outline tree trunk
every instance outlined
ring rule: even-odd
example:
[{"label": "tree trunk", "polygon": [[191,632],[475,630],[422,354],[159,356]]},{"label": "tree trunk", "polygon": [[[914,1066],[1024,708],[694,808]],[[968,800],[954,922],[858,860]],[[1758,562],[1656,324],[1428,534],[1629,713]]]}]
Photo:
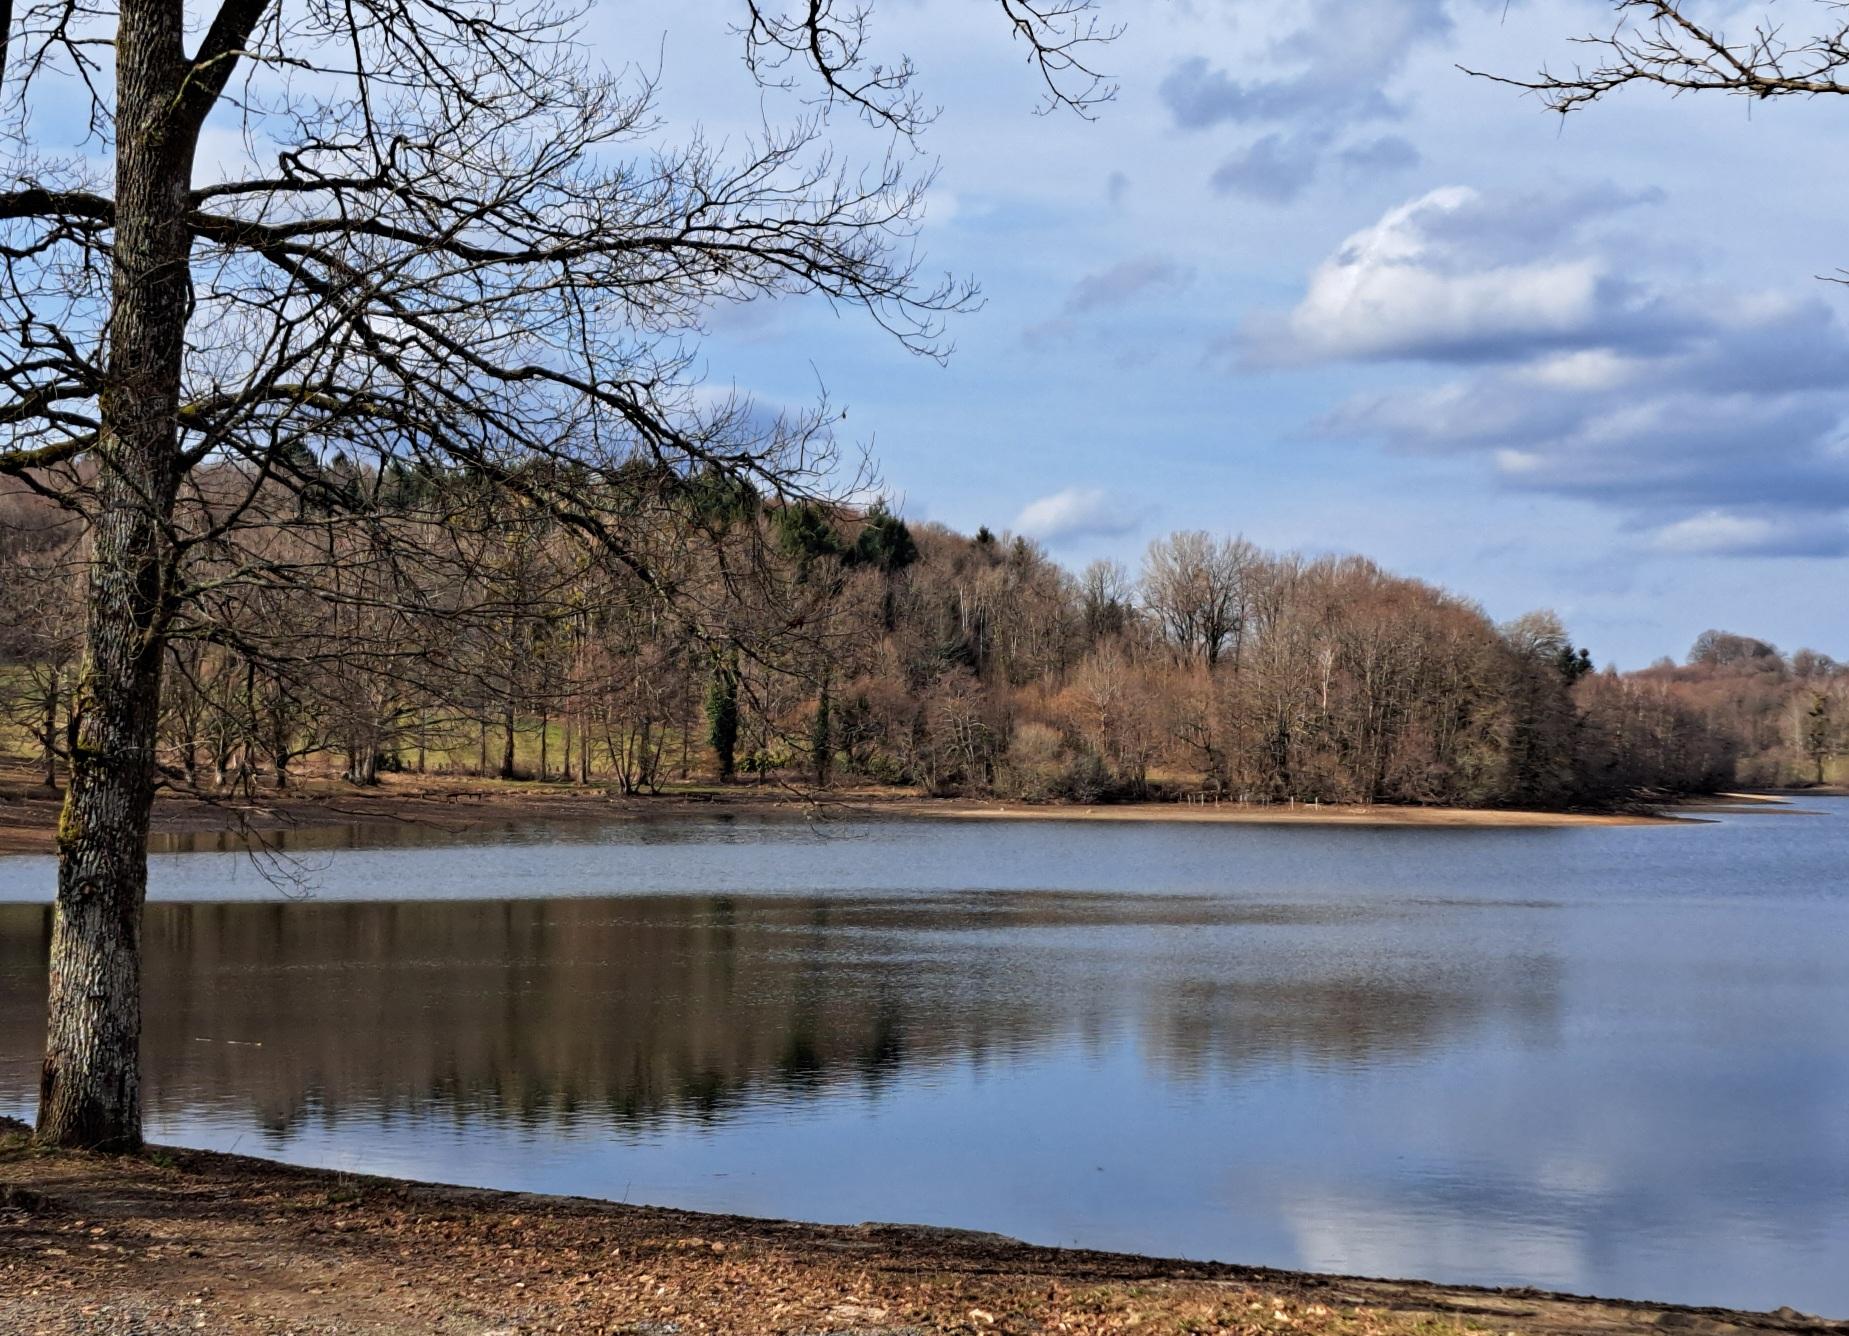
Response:
[{"label": "tree trunk", "polygon": [[183,59],[183,7],[179,0],[124,0],[117,28],[116,206],[107,369],[99,398],[98,513],[93,529],[84,662],[73,697],[71,776],[60,821],[57,898],[51,951],[47,1046],[41,1081],[37,1136],[45,1144],[123,1149],[140,1145],[140,940],[147,871],[146,840],[151,812],[169,557],[161,531],[171,517],[181,464],[176,425],[190,286],[187,208],[192,136],[176,123]]},{"label": "tree trunk", "polygon": [[51,790],[57,788],[57,669],[52,669],[52,677],[44,689],[44,787]]},{"label": "tree trunk", "polygon": [[690,778],[691,742],[695,724],[690,712],[691,696],[688,700],[683,702],[680,738],[679,778],[683,783]]},{"label": "tree trunk", "polygon": [[512,780],[516,775],[515,752],[516,732],[515,713],[510,703],[505,710],[503,718],[503,750],[500,764],[499,777],[505,780]]}]

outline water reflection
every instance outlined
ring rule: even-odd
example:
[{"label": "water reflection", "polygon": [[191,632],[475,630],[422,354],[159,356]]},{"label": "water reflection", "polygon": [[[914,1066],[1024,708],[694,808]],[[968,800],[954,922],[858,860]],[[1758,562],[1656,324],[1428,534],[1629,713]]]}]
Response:
[{"label": "water reflection", "polygon": [[[481,831],[458,843],[425,843],[428,833],[357,828],[304,855],[314,895],[289,899],[238,855],[201,852],[157,856],[146,932],[148,1109],[154,1136],[352,1169],[816,1220],[902,1219],[998,1230],[1037,1240],[1298,1266],[1849,1314],[1849,888],[1849,802],[1811,818],[1731,819],[1711,828],[1496,832],[900,824],[823,831],[750,822]],[[42,1038],[49,862],[0,861],[0,1111],[30,1114]]]},{"label": "water reflection", "polygon": [[[244,855],[254,846],[259,852],[289,856],[358,849],[410,849],[468,846],[501,848],[534,845],[609,844],[614,822],[587,818],[561,821],[506,819],[483,821],[467,818],[466,810],[455,822],[423,817],[390,820],[376,818],[295,826],[254,827],[244,832],[223,830],[156,832],[149,837],[149,852],[159,855],[212,853]],[[807,825],[780,818],[741,817],[720,813],[698,819],[633,817],[617,819],[626,841],[644,845],[703,844],[725,837],[762,839],[769,832],[802,839],[814,834]]]},{"label": "water reflection", "polygon": [[[1073,1045],[1089,1051],[1127,1039],[1165,1080],[1188,1081],[1258,1063],[1354,1064],[1411,1055],[1490,1021],[1534,1033],[1555,1023],[1558,964],[1546,956],[1510,956],[1492,972],[1426,961],[1384,978],[1368,963],[1298,947],[1357,915],[1307,907],[1048,893],[895,900],[767,900],[733,897],[431,903],[151,905],[146,928],[148,1108],[158,1116],[198,1104],[243,1106],[268,1131],[285,1134],[307,1115],[336,1120],[353,1111],[440,1109],[527,1124],[593,1119],[634,1130],[663,1119],[714,1122],[747,1100],[820,1100],[848,1085],[875,1092],[906,1070],[950,1062],[1001,1063]],[[42,1024],[43,974],[19,963],[44,957],[49,909],[0,907],[0,956],[11,962],[0,1000],[10,1062],[25,1065]]]}]

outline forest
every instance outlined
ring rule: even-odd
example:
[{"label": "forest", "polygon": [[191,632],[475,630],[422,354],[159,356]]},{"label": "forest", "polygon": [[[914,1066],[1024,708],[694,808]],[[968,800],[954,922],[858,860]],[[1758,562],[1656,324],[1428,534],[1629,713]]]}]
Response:
[{"label": "forest", "polygon": [[[242,527],[235,561],[202,553],[193,573],[205,612],[175,625],[167,647],[156,758],[165,783],[203,792],[279,790],[318,770],[367,786],[394,769],[570,782],[641,794],[692,781],[775,785],[806,794],[853,786],[1070,803],[1205,796],[1239,801],[1610,807],[1741,784],[1784,786],[1836,781],[1849,746],[1849,667],[1808,648],[1789,655],[1751,637],[1708,631],[1685,660],[1627,673],[1598,668],[1554,614],[1536,611],[1499,626],[1467,598],[1386,571],[1364,558],[1268,553],[1239,538],[1180,531],[1151,543],[1138,570],[1103,560],[1073,574],[1026,538],[908,523],[887,508],[770,497],[729,476],[640,480],[620,560],[597,557],[556,513],[516,505],[464,478],[363,469],[336,458]],[[0,495],[0,707],[10,752],[33,755],[51,784],[65,767],[80,642],[86,532],[59,507],[23,486]],[[250,482],[230,469],[201,483],[202,507]]]}]

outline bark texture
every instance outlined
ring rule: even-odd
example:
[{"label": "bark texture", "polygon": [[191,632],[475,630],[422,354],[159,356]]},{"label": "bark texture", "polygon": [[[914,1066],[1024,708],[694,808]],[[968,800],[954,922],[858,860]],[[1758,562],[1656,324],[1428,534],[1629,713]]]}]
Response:
[{"label": "bark texture", "polygon": [[190,299],[189,235],[184,221],[193,135],[175,111],[184,64],[182,7],[178,0],[130,0],[122,5],[118,33],[117,204],[107,378],[99,399],[102,427],[97,453],[99,505],[93,535],[86,654],[73,701],[70,780],[59,830],[59,872],[51,958],[47,1047],[41,1081],[37,1138],[54,1145],[121,1149],[139,1146],[140,936],[146,885],[146,842],[153,795],[164,620],[170,565],[169,525],[180,474],[177,417],[183,346]]}]

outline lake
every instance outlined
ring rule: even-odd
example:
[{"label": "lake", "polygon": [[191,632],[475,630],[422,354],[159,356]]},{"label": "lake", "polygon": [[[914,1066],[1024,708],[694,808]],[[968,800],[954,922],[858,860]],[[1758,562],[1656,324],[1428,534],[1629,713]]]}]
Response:
[{"label": "lake", "polygon": [[[650,822],[445,834],[414,827],[320,832],[265,861],[215,849],[216,840],[169,841],[154,857],[147,929],[146,1103],[149,1138],[344,1169],[778,1217],[922,1222],[998,1231],[1030,1240],[1277,1266],[1849,1314],[1849,803],[1819,798],[1792,809],[1681,826],[1501,830],[1048,822]],[[0,1112],[31,1117],[42,1036],[51,860],[0,857]]]}]

